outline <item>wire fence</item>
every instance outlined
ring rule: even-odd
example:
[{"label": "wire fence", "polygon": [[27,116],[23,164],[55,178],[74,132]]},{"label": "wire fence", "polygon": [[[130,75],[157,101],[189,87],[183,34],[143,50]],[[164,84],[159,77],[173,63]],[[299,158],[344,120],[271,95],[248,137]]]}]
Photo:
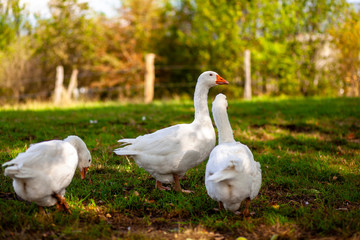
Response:
[{"label": "wire fence", "polygon": [[[25,78],[20,81],[24,88],[31,88],[33,86],[41,86],[37,89],[42,89],[42,85],[47,89],[33,92],[33,90],[15,95],[10,95],[0,94],[0,102],[9,102],[35,100],[50,100],[54,93],[55,87],[55,82],[56,76],[51,77],[35,78]],[[144,90],[144,82],[135,81],[137,83],[126,84],[119,84],[115,86],[91,87],[90,84],[81,86],[80,84],[76,90],[79,94],[79,98],[86,99],[94,99],[99,98],[99,95],[104,94],[109,97],[125,92],[135,92],[138,98],[141,97]],[[80,83],[87,79],[91,79],[94,81],[98,80],[103,77],[111,76],[128,77],[131,75],[137,74],[139,79],[143,79],[145,70],[140,68],[132,68],[130,69],[126,69],[114,71],[91,72],[87,71],[79,72],[77,78]],[[160,89],[185,89],[194,88],[196,83],[196,79],[192,82],[185,82],[165,81],[159,82],[157,77],[154,85],[155,91],[164,91]],[[156,75],[161,75],[165,72],[169,73],[176,71],[193,71],[200,72],[200,69],[204,69],[204,66],[174,65],[170,66],[162,65],[156,65],[155,68]],[[70,79],[70,74],[64,74],[64,80]]]}]

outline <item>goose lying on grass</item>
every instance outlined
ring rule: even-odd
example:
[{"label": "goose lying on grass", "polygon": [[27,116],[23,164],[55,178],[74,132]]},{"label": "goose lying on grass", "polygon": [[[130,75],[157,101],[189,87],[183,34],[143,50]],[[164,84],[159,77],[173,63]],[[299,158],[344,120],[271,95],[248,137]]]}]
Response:
[{"label": "goose lying on grass", "polygon": [[71,182],[77,166],[80,171],[82,179],[84,179],[88,168],[91,163],[91,155],[84,142],[78,136],[69,136],[63,140],[54,140],[41,142],[31,145],[24,153],[20,153],[16,158],[1,165],[6,167],[4,175],[13,178],[13,186],[16,193],[20,198],[30,202],[34,202],[40,206],[52,206],[56,204],[58,209],[62,208],[68,212],[71,213],[64,197],[65,193],[65,189]]},{"label": "goose lying on grass", "polygon": [[169,188],[162,186],[162,183],[174,183],[175,191],[190,192],[182,189],[179,182],[179,178],[183,176],[187,170],[198,165],[206,159],[215,145],[216,139],[215,132],[209,115],[208,102],[207,103],[209,89],[217,85],[228,84],[228,82],[222,78],[215,72],[208,71],[201,74],[197,81],[194,97],[195,114],[195,118],[193,122],[189,124],[180,124],[159,130],[153,133],[140,136],[134,139],[122,139],[117,141],[127,146],[113,150],[118,155],[129,155],[133,157],[136,163],[150,173],[156,179],[156,183],[155,187],[164,190],[170,190]]},{"label": "goose lying on grass", "polygon": [[246,199],[246,205],[243,214],[247,217],[249,213],[248,209],[250,198],[251,200],[257,196],[261,185],[262,178],[260,164],[253,159],[252,153],[247,146],[234,140],[232,129],[227,114],[227,103],[226,96],[222,94],[218,94],[213,102],[212,109],[215,124],[218,130],[219,139],[219,143],[212,151],[206,166],[205,183],[208,195],[214,200],[219,202],[219,209],[223,207],[227,210],[235,212],[239,209],[241,202]]}]

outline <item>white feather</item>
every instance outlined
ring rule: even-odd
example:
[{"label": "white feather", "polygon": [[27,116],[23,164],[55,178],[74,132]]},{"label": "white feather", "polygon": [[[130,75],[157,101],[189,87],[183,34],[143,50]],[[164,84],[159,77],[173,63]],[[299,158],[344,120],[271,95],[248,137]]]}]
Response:
[{"label": "white feather", "polygon": [[[23,153],[18,154],[16,158],[2,165],[7,167],[4,172],[4,175],[13,178],[13,186],[16,194],[25,200],[36,203],[41,206],[50,206],[56,204],[56,199],[52,197],[53,193],[57,193],[63,196],[65,193],[65,189],[71,182],[77,166],[80,166],[80,162],[85,166],[89,167],[91,160],[90,153],[81,139],[75,136],[71,136],[64,140],[70,139],[77,143],[76,146],[66,141],[56,140],[42,142],[35,144],[31,144],[29,148]],[[79,162],[79,155],[81,157]]]},{"label": "white feather", "polygon": [[217,84],[217,73],[208,71],[199,76],[197,83],[194,96],[195,114],[195,118],[193,122],[189,124],[179,124],[159,130],[153,133],[140,136],[134,139],[122,139],[117,142],[129,144],[122,148],[115,149],[114,152],[119,155],[131,155],[139,166],[143,168],[159,181],[165,183],[170,183],[174,181],[173,174],[176,174],[180,176],[184,175],[187,170],[198,165],[206,159],[215,145],[216,139],[215,132],[209,114],[207,103],[208,93],[209,89]]},{"label": "white feather", "polygon": [[212,181],[217,183],[223,181],[235,179],[238,175],[238,172],[242,172],[243,170],[243,166],[240,165],[240,159],[236,159],[238,160],[232,160],[228,161],[228,164],[223,170],[215,172],[214,174],[208,177],[208,181]]},{"label": "white feather", "polygon": [[218,129],[219,137],[219,144],[212,150],[206,167],[205,184],[209,196],[216,201],[222,202],[226,210],[235,211],[240,207],[241,202],[247,198],[253,199],[257,196],[261,185],[261,171],[260,164],[254,160],[253,156],[249,148],[245,145],[235,141],[233,135],[230,123],[226,111],[227,103],[225,95],[219,94],[213,102],[213,113],[216,125]]}]

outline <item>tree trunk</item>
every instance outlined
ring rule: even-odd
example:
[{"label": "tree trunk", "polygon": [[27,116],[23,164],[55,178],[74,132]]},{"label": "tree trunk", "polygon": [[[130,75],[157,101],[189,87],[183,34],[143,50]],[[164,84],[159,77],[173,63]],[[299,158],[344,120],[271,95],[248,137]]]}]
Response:
[{"label": "tree trunk", "polygon": [[155,54],[151,53],[145,56],[145,78],[144,95],[144,99],[145,103],[151,103],[153,99],[154,95],[154,89],[155,73],[155,69],[154,64]]},{"label": "tree trunk", "polygon": [[67,97],[69,101],[71,101],[74,90],[75,89],[77,88],[78,83],[77,78],[78,74],[78,70],[77,69],[73,69],[70,80],[69,85],[67,91]]},{"label": "tree trunk", "polygon": [[251,99],[252,96],[251,91],[251,62],[250,64],[251,59],[250,54],[250,50],[245,50],[244,62],[245,74],[245,79],[244,94],[244,98],[247,99]]},{"label": "tree trunk", "polygon": [[56,71],[56,80],[54,94],[54,102],[55,104],[59,104],[60,103],[62,99],[63,85],[64,75],[64,71],[63,66],[57,66]]}]

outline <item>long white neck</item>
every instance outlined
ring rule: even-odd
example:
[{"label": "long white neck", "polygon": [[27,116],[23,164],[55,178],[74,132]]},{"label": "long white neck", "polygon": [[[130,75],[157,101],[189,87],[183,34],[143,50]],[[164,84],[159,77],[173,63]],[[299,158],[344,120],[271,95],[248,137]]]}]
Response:
[{"label": "long white neck", "polygon": [[213,115],[215,123],[216,127],[217,125],[219,140],[219,144],[224,143],[235,142],[232,129],[229,121],[227,112],[224,106],[220,108],[217,108],[213,109]]},{"label": "long white neck", "polygon": [[209,114],[208,105],[208,97],[209,87],[200,82],[198,82],[195,88],[194,98],[195,116],[195,120],[198,120],[202,121],[206,120],[211,121]]},{"label": "long white neck", "polygon": [[72,136],[68,136],[68,137],[64,139],[64,141],[70,143],[76,150],[78,154],[78,156],[83,149],[87,149],[85,144],[78,136],[74,136],[74,135]]}]

